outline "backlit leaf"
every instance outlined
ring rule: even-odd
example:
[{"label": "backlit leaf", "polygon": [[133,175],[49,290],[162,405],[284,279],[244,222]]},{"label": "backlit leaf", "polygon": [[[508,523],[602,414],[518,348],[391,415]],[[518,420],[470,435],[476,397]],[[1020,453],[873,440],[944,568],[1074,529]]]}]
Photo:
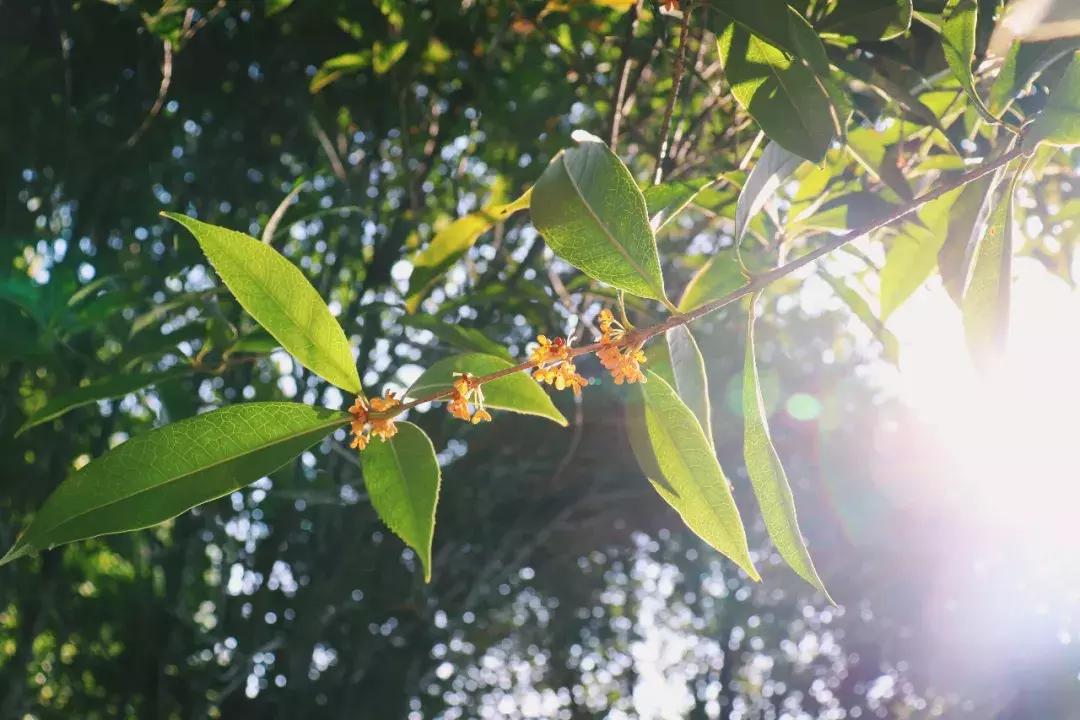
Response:
[{"label": "backlit leaf", "polygon": [[195,237],[222,280],[246,311],[306,368],[349,393],[360,393],[361,385],[348,341],[340,325],[318,293],[299,269],[271,247],[247,235],[208,224],[174,213],[162,213],[188,229]]},{"label": "backlit leaf", "polygon": [[[754,580],[760,579],[751,559],[742,522],[727,480],[697,419],[671,386],[653,371],[647,371],[647,383],[639,385],[646,440],[656,462],[643,468],[653,486],[663,499],[676,510],[690,529],[712,547],[733,560]],[[659,477],[650,475],[658,471]]]},{"label": "backlit leaf", "polygon": [[779,188],[799,167],[803,162],[803,158],[785,149],[779,143],[770,143],[763,151],[750,173],[740,193],[736,207],[735,240],[737,246],[741,244],[750,221],[766,204],[774,195]]},{"label": "backlit leaf", "polygon": [[949,0],[944,11],[941,29],[942,46],[948,66],[972,102],[975,109],[988,121],[995,122],[995,118],[985,106],[976,88],[972,68],[975,59],[978,4],[975,0]]},{"label": "backlit leaf", "polygon": [[680,312],[688,312],[708,302],[722,297],[746,284],[747,280],[744,276],[734,249],[726,249],[718,252],[703,265],[690,281],[684,291],[678,306]]},{"label": "backlit leaf", "polygon": [[968,281],[972,256],[972,250],[978,238],[978,234],[987,214],[990,191],[996,183],[995,175],[989,175],[965,186],[955,202],[949,210],[946,238],[938,255],[938,266],[944,287],[956,303],[960,303]]},{"label": "backlit leaf", "polygon": [[28,553],[91,537],[151,527],[206,502],[228,494],[276,470],[351,418],[348,413],[283,402],[235,404],[133,437],[71,475],[49,497],[0,564]]},{"label": "backlit leaf", "polygon": [[409,422],[397,421],[398,433],[385,442],[375,439],[360,454],[364,483],[372,504],[381,520],[418,555],[423,567],[425,582],[431,582],[431,552],[441,480],[441,472],[432,442],[420,428]]},{"label": "backlit leaf", "polygon": [[918,222],[909,222],[904,225],[898,235],[892,239],[880,277],[880,318],[885,320],[916,290],[923,284],[936,267],[939,253],[946,239],[949,213],[961,191],[957,189],[923,206],[917,213]]},{"label": "backlit leaf", "polygon": [[961,306],[968,348],[977,364],[985,368],[993,357],[1004,349],[1008,333],[1014,222],[1012,207],[1014,190],[1019,173],[1017,173],[992,208],[985,228],[974,249],[970,282],[965,290]]},{"label": "backlit leaf", "polygon": [[818,575],[802,537],[798,524],[794,499],[786,474],[771,439],[766,411],[759,380],[754,347],[754,312],[757,296],[750,301],[743,379],[744,457],[749,477],[769,534],[780,554],[796,573],[831,599]]},{"label": "backlit leaf", "polygon": [[820,275],[832,288],[837,295],[854,315],[869,329],[883,346],[883,357],[895,365],[899,363],[900,346],[898,341],[891,331],[886,328],[883,322],[873,311],[866,299],[843,279],[834,277],[826,271],[821,271]]},{"label": "backlit leaf", "polygon": [[439,278],[473,246],[479,238],[496,224],[508,218],[516,212],[529,207],[531,191],[526,191],[522,196],[509,203],[492,204],[479,211],[461,217],[436,233],[429,245],[412,258],[413,272],[409,279],[409,286],[406,308],[411,313],[415,312],[424,298]]},{"label": "backlit leaf", "polygon": [[638,296],[664,301],[666,297],[654,235],[648,218],[645,200],[628,169],[605,144],[590,136],[578,135],[579,145],[558,154],[534,186],[531,205],[533,223],[556,254],[591,277]]},{"label": "backlit leaf", "polygon": [[677,392],[698,420],[709,443],[713,447],[710,402],[706,369],[703,356],[697,343],[690,331],[684,324],[668,330],[665,335]]},{"label": "backlit leaf", "polygon": [[658,185],[652,185],[643,192],[650,220],[650,224],[654,231],[658,231],[687,207],[701,191],[716,182],[713,178],[704,177],[685,181],[678,180],[665,182]]},{"label": "backlit leaf", "polygon": [[[566,418],[554,405],[550,397],[528,373],[516,372],[483,384],[485,403],[487,407],[547,418],[563,426],[568,424]],[[467,353],[442,359],[429,367],[415,382],[407,394],[413,398],[450,389],[454,378],[454,373],[466,372],[476,376],[486,375],[513,367],[513,363],[499,357],[478,353]]]}]

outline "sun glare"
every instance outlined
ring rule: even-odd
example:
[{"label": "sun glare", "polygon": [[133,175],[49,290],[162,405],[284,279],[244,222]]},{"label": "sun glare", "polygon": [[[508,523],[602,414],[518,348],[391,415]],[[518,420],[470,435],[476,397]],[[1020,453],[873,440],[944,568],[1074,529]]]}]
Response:
[{"label": "sun glare", "polygon": [[959,312],[939,285],[916,294],[890,324],[902,343],[899,395],[940,439],[950,466],[932,474],[933,490],[964,508],[965,519],[1030,545],[1032,550],[1046,551],[1046,542],[1075,541],[1080,535],[1076,512],[1080,499],[1080,434],[1080,294],[1035,262],[1019,260],[1013,290],[1010,339],[1006,352],[992,371],[984,373],[974,369],[964,345]]}]

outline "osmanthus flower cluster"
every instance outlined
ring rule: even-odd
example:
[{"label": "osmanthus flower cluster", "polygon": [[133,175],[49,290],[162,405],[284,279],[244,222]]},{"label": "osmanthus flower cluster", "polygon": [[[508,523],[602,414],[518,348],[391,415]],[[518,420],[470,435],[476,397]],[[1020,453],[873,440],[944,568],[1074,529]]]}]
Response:
[{"label": "osmanthus flower cluster", "polygon": [[352,415],[351,432],[353,439],[350,444],[351,448],[363,450],[368,446],[372,435],[385,442],[397,434],[397,428],[393,420],[401,403],[392,392],[387,391],[382,398],[377,397],[367,401],[361,396],[357,396],[349,411]]},{"label": "osmanthus flower cluster", "polygon": [[588,380],[577,373],[572,357],[569,342],[560,337],[550,340],[544,335],[538,335],[537,346],[530,355],[530,362],[535,364],[533,376],[537,381],[551,385],[560,390],[571,388],[576,395],[580,395],[581,389],[588,384]]},{"label": "osmanthus flower cluster", "polygon": [[611,311],[605,308],[600,312],[601,348],[596,355],[604,367],[610,371],[616,384],[643,382],[647,381],[639,365],[647,360],[641,342],[629,343],[627,347],[619,347],[620,343],[627,339],[627,329],[616,319]]},{"label": "osmanthus flower cluster", "polygon": [[[484,396],[481,381],[475,376],[469,373],[456,373],[451,397],[448,403],[448,411],[455,417],[476,424],[487,421],[491,421],[491,416],[484,407]],[[472,410],[469,409],[472,402]]]}]

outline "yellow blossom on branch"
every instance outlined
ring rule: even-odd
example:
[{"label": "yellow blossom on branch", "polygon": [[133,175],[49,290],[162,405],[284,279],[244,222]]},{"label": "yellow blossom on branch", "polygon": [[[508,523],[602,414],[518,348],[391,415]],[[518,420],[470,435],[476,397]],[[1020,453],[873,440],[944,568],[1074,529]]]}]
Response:
[{"label": "yellow blossom on branch", "polygon": [[387,391],[382,398],[377,397],[370,400],[370,405],[358,396],[349,410],[353,417],[351,424],[351,431],[353,439],[349,447],[361,450],[365,449],[373,435],[385,441],[397,434],[397,428],[393,420],[394,415],[382,416],[402,404],[395,398],[394,393]]},{"label": "yellow blossom on branch", "polygon": [[538,365],[533,373],[533,378],[540,382],[550,384],[560,391],[569,388],[573,390],[575,394],[580,394],[582,388],[588,384],[588,380],[576,372],[576,367],[571,359],[569,344],[561,338],[557,338],[553,341],[540,334],[537,339],[538,347],[534,349],[530,355],[530,360]]},{"label": "yellow blossom on branch", "polygon": [[[451,398],[448,404],[448,410],[454,417],[477,424],[484,421],[490,421],[491,417],[484,407],[484,398],[480,381],[474,376],[468,373],[458,373],[453,381]],[[471,412],[469,405],[470,401],[476,409]]]},{"label": "yellow blossom on branch", "polygon": [[602,365],[610,371],[616,384],[645,382],[646,379],[640,367],[641,363],[645,362],[646,357],[639,344],[630,347],[622,348],[617,344],[626,340],[627,330],[620,322],[616,320],[610,310],[605,308],[599,315],[601,335],[600,341],[603,347],[596,353]]}]

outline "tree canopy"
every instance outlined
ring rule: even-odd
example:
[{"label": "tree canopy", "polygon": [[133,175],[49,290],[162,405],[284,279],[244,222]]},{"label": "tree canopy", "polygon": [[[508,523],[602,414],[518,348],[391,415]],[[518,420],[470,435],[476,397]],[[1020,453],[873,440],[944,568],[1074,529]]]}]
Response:
[{"label": "tree canopy", "polygon": [[1006,702],[992,692],[953,687],[917,661],[919,561],[946,533],[947,517],[916,517],[866,476],[876,430],[908,419],[874,374],[895,372],[901,351],[892,320],[929,286],[945,289],[977,372],[993,379],[1008,341],[1014,264],[1030,263],[1065,284],[1075,284],[1075,223],[1080,211],[1072,146],[1080,144],[1080,21],[1070,3],[981,0],[621,0],[516,2],[89,0],[40,4],[0,1],[0,255],[0,448],[7,458],[0,510],[0,717],[899,717],[1064,711],[1075,691],[1057,665],[1034,681],[1039,700]]}]

